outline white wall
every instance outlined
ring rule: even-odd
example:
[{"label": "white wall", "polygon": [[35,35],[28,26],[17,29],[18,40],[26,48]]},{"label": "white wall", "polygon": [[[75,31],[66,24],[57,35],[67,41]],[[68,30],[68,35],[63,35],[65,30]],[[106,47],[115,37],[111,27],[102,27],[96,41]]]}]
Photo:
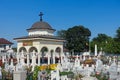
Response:
[{"label": "white wall", "polygon": [[55,40],[57,41],[51,40],[33,40],[33,45],[31,46],[23,46],[23,42],[21,41],[19,41],[17,46],[17,50],[18,52],[21,47],[25,47],[27,51],[28,52],[31,47],[33,47],[37,48],[39,54],[40,52],[40,51],[43,47],[47,47],[48,48],[48,52],[49,54],[51,50],[54,50],[55,53],[56,48],[59,47],[61,48],[61,53],[63,53],[63,43],[64,42],[60,41]]},{"label": "white wall", "polygon": [[33,31],[29,31],[29,35],[49,35],[53,36],[54,35],[52,30],[35,30]]}]

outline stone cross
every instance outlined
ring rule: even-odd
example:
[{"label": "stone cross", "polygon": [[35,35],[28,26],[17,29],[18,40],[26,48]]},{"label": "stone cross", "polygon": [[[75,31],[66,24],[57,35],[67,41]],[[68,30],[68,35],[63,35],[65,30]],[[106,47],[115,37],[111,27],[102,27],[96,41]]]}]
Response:
[{"label": "stone cross", "polygon": [[31,65],[36,65],[36,58],[35,51],[33,51],[32,55],[33,53],[32,57],[32,61]]},{"label": "stone cross", "polygon": [[74,67],[79,67],[80,65],[80,60],[78,58],[78,54],[75,60],[75,64]]},{"label": "stone cross", "polygon": [[20,63],[23,65],[25,65],[24,60],[24,52],[22,50],[21,54]]}]

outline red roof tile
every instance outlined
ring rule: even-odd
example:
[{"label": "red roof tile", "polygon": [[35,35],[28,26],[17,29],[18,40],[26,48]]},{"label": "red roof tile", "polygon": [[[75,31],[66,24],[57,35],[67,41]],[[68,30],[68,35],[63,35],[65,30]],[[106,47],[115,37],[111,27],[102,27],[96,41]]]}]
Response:
[{"label": "red roof tile", "polygon": [[13,43],[3,38],[0,38],[0,44],[13,44]]}]

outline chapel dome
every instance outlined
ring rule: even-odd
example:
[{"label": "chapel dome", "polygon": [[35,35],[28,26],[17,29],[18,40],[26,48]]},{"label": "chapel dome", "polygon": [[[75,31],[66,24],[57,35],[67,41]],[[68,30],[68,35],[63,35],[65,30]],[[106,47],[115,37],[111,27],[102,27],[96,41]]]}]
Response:
[{"label": "chapel dome", "polygon": [[36,22],[35,22],[30,29],[27,30],[39,29],[44,29],[55,30],[53,29],[52,28],[47,22],[40,21]]}]

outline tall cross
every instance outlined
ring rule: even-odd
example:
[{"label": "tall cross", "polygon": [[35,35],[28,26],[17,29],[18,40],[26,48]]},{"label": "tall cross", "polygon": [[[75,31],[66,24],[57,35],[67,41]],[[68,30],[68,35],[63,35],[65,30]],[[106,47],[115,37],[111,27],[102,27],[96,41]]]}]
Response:
[{"label": "tall cross", "polygon": [[39,15],[40,17],[40,21],[42,21],[42,16],[44,15],[41,11]]}]

